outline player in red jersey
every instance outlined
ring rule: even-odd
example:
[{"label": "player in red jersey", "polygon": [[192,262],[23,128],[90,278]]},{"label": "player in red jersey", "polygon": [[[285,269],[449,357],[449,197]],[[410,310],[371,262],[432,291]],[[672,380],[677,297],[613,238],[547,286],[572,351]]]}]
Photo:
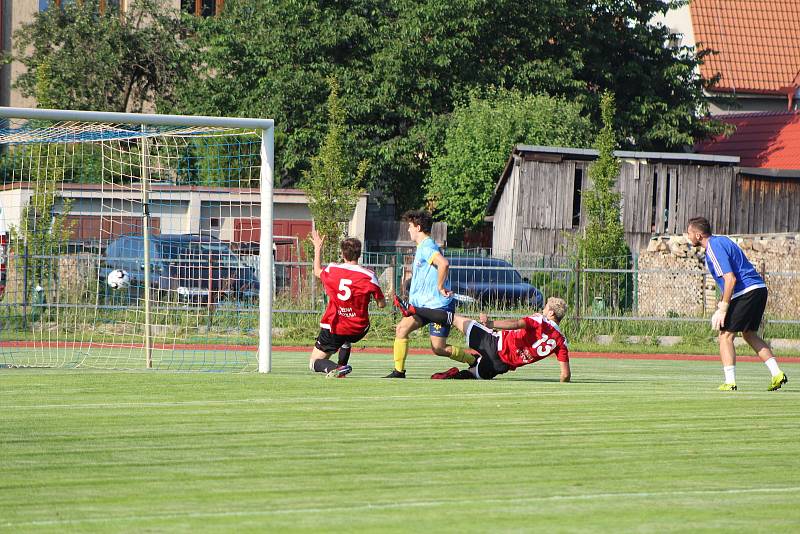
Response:
[{"label": "player in red jersey", "polygon": [[386,301],[374,272],[357,264],[361,254],[361,243],[358,239],[350,238],[343,240],[340,245],[344,263],[332,263],[323,270],[321,262],[321,256],[324,239],[314,230],[311,235],[314,248],[314,274],[321,279],[329,301],[320,323],[321,328],[310,357],[309,366],[311,370],[325,374],[329,377],[344,377],[353,370],[347,361],[335,363],[329,359],[332,354],[342,348],[344,353],[349,357],[349,345],[363,339],[370,327],[368,308],[371,298],[375,298],[378,307],[385,307]]},{"label": "player in red jersey", "polygon": [[[481,354],[475,365],[463,370],[454,367],[431,376],[435,379],[491,379],[498,375],[538,361],[554,354],[560,365],[560,382],[569,382],[571,378],[567,343],[558,326],[566,313],[566,303],[563,299],[550,297],[541,313],[517,319],[492,321],[482,314],[478,322],[466,317],[426,308],[418,308],[402,303],[401,310],[405,314],[415,315],[444,324],[451,324],[460,330],[465,334],[469,347]],[[500,332],[492,331],[497,328]]]}]

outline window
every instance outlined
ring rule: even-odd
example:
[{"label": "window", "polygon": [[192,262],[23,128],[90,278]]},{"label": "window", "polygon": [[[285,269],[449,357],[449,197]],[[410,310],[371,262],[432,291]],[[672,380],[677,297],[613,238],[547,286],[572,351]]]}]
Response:
[{"label": "window", "polygon": [[651,232],[656,233],[658,228],[657,224],[659,223],[657,211],[658,209],[658,173],[656,170],[653,175],[653,182],[651,204],[652,202],[651,228]]},{"label": "window", "polygon": [[202,242],[161,241],[159,243],[159,257],[165,261],[170,262],[176,262],[186,264],[204,264],[211,260],[217,265],[237,268],[242,266],[237,258],[225,244]]},{"label": "window", "polygon": [[[62,7],[66,5],[75,3],[77,1],[81,5],[83,0],[38,0],[39,11],[45,11],[51,5]],[[122,0],[99,0],[98,5],[98,9],[101,14],[105,14],[106,10],[109,9],[115,12],[120,10]]]},{"label": "window", "polygon": [[451,281],[455,281],[459,283],[488,283],[517,284],[522,282],[521,275],[515,270],[510,268],[506,269],[492,269],[477,265],[466,267],[452,267],[449,271]]},{"label": "window", "polygon": [[181,6],[182,10],[194,15],[206,17],[219,15],[223,9],[224,0],[181,0]]},{"label": "window", "polygon": [[664,229],[666,233],[669,233],[669,209],[671,182],[671,176],[668,170],[666,178],[666,193],[665,197],[666,199],[663,213]]},{"label": "window", "polygon": [[677,49],[681,47],[683,43],[684,33],[671,33],[668,39],[667,43],[668,47],[673,49]]},{"label": "window", "polygon": [[583,168],[575,167],[573,194],[572,223],[572,228],[577,228],[580,226],[581,208],[582,180],[583,174]]}]

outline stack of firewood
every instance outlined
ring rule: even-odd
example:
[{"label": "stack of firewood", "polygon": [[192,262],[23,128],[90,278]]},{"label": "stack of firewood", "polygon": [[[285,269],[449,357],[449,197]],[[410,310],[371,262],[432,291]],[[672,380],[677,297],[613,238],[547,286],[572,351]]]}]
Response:
[{"label": "stack of firewood", "polygon": [[[702,247],[693,247],[684,236],[653,237],[645,251],[641,252],[638,261],[638,311],[640,315],[661,317],[676,316],[696,317],[710,314],[715,308],[718,297],[718,292],[712,278],[705,273],[705,252]],[[768,317],[800,319],[800,235],[779,235],[737,236],[731,237],[742,249],[750,261],[765,279],[770,293],[767,311]]]}]

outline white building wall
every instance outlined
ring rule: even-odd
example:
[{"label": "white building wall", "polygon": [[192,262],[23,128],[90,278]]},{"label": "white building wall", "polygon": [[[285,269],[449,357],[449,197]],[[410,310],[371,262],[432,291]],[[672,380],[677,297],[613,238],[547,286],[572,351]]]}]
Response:
[{"label": "white building wall", "polygon": [[[14,0],[4,2],[3,9],[2,32],[2,46],[4,51],[9,52],[13,51],[13,33],[25,23],[32,21],[34,16],[39,11],[39,0]],[[25,72],[24,66],[16,61],[4,66],[0,70],[0,105],[16,107],[35,107],[35,99],[22,97],[18,90],[10,88],[12,84],[20,74]]]}]

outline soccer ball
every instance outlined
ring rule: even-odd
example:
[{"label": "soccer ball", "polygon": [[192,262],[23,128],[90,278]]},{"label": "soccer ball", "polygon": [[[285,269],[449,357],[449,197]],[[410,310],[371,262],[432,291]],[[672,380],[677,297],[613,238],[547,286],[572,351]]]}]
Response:
[{"label": "soccer ball", "polygon": [[122,289],[126,288],[130,286],[130,277],[128,273],[124,270],[120,269],[115,269],[110,272],[107,277],[107,285],[113,289]]}]

